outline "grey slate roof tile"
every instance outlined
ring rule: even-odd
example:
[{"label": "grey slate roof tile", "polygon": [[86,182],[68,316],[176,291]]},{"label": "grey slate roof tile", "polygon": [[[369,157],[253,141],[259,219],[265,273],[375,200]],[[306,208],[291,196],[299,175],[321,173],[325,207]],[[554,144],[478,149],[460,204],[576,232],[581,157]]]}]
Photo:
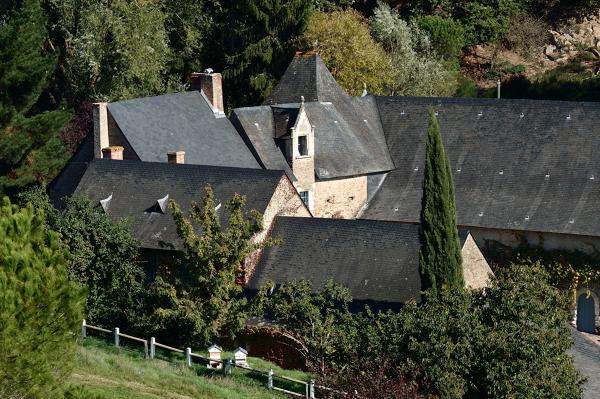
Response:
[{"label": "grey slate roof tile", "polygon": [[[98,159],[91,162],[80,181],[74,194],[84,196],[96,203],[112,195],[107,211],[113,219],[128,218],[133,235],[140,240],[142,248],[180,248],[180,243],[172,217],[168,210],[164,213],[158,212],[157,201],[167,195],[178,203],[184,212],[189,210],[192,200],[201,203],[204,197],[204,187],[209,184],[214,189],[217,205],[221,200],[223,205],[227,201],[236,193],[247,196],[246,210],[255,209],[263,214],[284,173],[280,171],[181,164],[175,164],[134,161],[119,161]],[[226,211],[222,205],[220,213]]]},{"label": "grey slate roof tile", "polygon": [[[415,224],[375,221],[371,220],[351,220],[316,218],[277,217],[272,232],[272,237],[282,239],[282,245],[265,249],[254,273],[249,280],[248,286],[249,290],[257,290],[270,281],[280,285],[295,280],[307,279],[311,281],[315,290],[321,288],[328,279],[349,288],[354,299],[361,302],[392,305],[400,304],[412,299],[420,300],[421,281],[418,269],[420,244],[419,239],[419,226]],[[466,230],[460,229],[461,244],[465,241],[468,234]]]},{"label": "grey slate roof tile", "polygon": [[379,191],[370,202],[363,218],[417,222],[419,217],[423,175],[424,153],[429,106],[437,111],[445,147],[451,163],[455,181],[458,222],[464,226],[600,236],[600,213],[598,207],[600,190],[600,104],[552,101],[440,98],[380,97],[377,101],[388,145],[396,170],[390,172]]},{"label": "grey slate roof tile", "polygon": [[295,103],[300,102],[300,96],[304,96],[305,102],[335,102],[343,97],[349,97],[339,86],[327,68],[318,54],[311,52],[305,53],[297,53],[265,104],[269,105]]},{"label": "grey slate roof tile", "polygon": [[261,166],[267,169],[275,169],[284,170],[288,176],[292,181],[296,180],[290,167],[285,159],[284,155],[277,147],[274,140],[274,122],[271,108],[267,106],[259,106],[255,107],[251,107],[235,109],[232,114],[232,121],[234,125],[245,139],[246,143],[255,153],[256,158],[260,160]]},{"label": "grey slate roof tile", "polygon": [[108,109],[119,127],[139,157],[143,161],[166,162],[168,151],[182,150],[186,152],[185,157],[186,163],[208,165],[253,168],[259,168],[258,163],[230,122],[223,114],[216,115],[200,91],[196,91],[185,92],[109,103]]},{"label": "grey slate roof tile", "polygon": [[270,97],[265,104],[271,106],[272,112],[268,113],[268,106],[234,109],[234,115],[239,121],[240,134],[245,134],[263,162],[284,169],[285,160],[275,145],[270,144],[273,138],[283,135],[280,114],[290,117],[289,124],[293,119],[293,110],[298,110],[300,98],[304,96],[306,111],[309,119],[315,127],[315,172],[319,180],[377,173],[393,169],[393,164],[388,152],[375,100],[372,96],[359,98],[351,97],[341,89],[319,56],[314,53],[299,53],[294,58]]}]

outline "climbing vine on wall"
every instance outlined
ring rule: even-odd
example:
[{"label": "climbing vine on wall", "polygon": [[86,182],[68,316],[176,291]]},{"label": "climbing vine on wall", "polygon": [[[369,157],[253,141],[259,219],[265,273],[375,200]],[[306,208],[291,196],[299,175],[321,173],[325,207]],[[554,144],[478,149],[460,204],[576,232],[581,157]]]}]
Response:
[{"label": "climbing vine on wall", "polygon": [[515,248],[508,247],[496,241],[487,241],[485,250],[486,255],[493,263],[500,267],[512,264],[532,264],[539,261],[550,275],[551,283],[557,287],[567,290],[571,293],[575,302],[577,288],[582,287],[588,287],[592,285],[600,285],[600,251],[595,248],[589,254],[581,251],[571,250],[545,249],[541,236],[538,244],[530,244],[525,237],[519,236],[519,245]]}]

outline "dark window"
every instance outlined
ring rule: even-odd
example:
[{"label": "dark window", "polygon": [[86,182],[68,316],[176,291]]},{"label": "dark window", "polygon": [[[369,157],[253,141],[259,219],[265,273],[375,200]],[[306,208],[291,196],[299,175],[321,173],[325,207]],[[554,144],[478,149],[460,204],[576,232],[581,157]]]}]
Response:
[{"label": "dark window", "polygon": [[299,136],[298,139],[298,151],[300,156],[307,156],[308,154],[308,149],[307,136]]},{"label": "dark window", "polygon": [[309,192],[307,191],[301,191],[299,194],[302,200],[307,207],[309,206]]}]

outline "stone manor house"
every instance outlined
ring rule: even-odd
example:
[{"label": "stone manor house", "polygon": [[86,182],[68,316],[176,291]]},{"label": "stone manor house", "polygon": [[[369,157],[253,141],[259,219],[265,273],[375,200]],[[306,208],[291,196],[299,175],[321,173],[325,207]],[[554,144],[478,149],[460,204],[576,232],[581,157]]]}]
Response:
[{"label": "stone manor house", "polygon": [[[221,74],[210,72],[192,74],[189,92],[94,105],[94,137],[88,137],[48,190],[58,207],[62,197],[74,194],[86,195],[113,217],[129,217],[135,234],[144,245],[150,269],[178,244],[165,204],[172,197],[184,207],[193,199],[201,200],[203,186],[210,183],[224,202],[234,191],[247,196],[249,206],[265,213],[265,230],[256,240],[271,235],[283,238],[284,244],[255,255],[247,263],[245,281],[250,290],[269,280],[279,283],[307,277],[318,285],[329,277],[350,287],[355,297],[366,302],[397,304],[418,296],[418,231],[428,110],[433,108],[441,126],[445,147],[453,168],[457,208],[467,284],[474,287],[485,286],[490,268],[481,254],[494,242],[513,248],[524,240],[548,249],[578,250],[598,256],[600,243],[600,103],[496,99],[390,97],[371,96],[366,90],[357,98],[343,92],[316,52],[297,53],[274,91],[263,105],[234,109],[228,119],[224,113]],[[589,332],[600,326],[598,287],[582,287],[577,303],[577,325]]]}]

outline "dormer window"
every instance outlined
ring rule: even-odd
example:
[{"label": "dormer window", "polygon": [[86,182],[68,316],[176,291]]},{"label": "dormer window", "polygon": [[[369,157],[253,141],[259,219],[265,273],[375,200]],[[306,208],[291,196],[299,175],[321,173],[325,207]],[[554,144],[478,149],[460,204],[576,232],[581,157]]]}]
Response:
[{"label": "dormer window", "polygon": [[113,194],[111,193],[108,197],[99,201],[99,204],[102,208],[105,213],[108,213],[109,208],[111,200],[112,200]]},{"label": "dormer window", "polygon": [[307,136],[298,136],[298,152],[300,156],[308,156],[308,140]]},{"label": "dormer window", "polygon": [[168,206],[169,195],[167,194],[166,196],[157,200],[154,205],[149,208],[144,212],[148,213],[154,213],[165,214],[167,210]]}]

